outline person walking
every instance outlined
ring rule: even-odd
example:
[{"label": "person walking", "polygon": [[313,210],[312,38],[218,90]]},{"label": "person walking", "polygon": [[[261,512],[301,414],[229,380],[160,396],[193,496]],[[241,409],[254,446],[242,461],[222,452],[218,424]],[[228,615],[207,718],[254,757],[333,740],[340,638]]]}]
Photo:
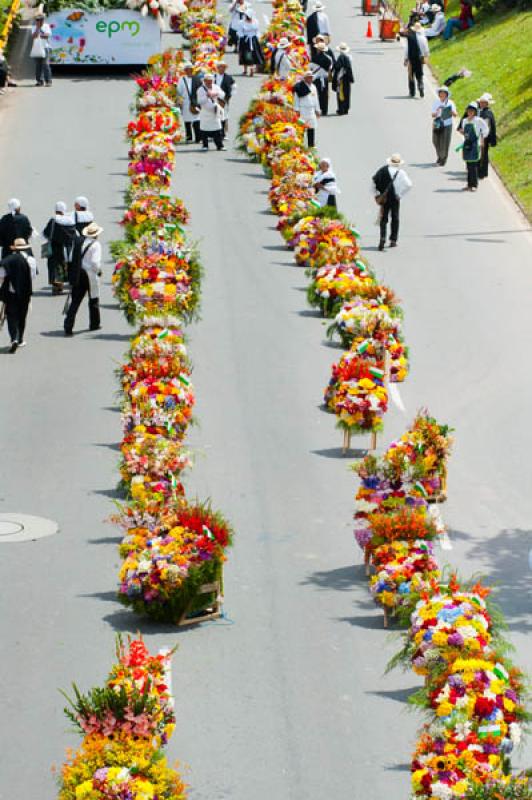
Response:
[{"label": "person walking", "polygon": [[322,41],[318,41],[311,49],[311,59],[310,68],[313,74],[313,82],[316,87],[321,114],[323,116],[327,116],[329,100],[329,78],[334,65],[334,60],[327,52],[328,48],[326,43]]},{"label": "person walking", "polygon": [[52,87],[52,75],[49,60],[50,51],[51,47],[50,42],[52,32],[50,27],[45,21],[45,13],[39,12],[36,16],[31,32],[32,44],[30,53],[30,57],[35,60],[36,82],[36,86]]},{"label": "person walking", "polygon": [[246,10],[246,0],[233,0],[229,7],[230,18],[228,32],[228,46],[233,48],[233,52],[237,53],[238,47],[238,31]]},{"label": "person walking", "polygon": [[4,258],[11,254],[11,246],[17,238],[24,238],[28,244],[33,232],[33,227],[28,217],[22,213],[20,200],[16,198],[11,198],[7,204],[9,212],[0,218],[0,239],[1,257]]},{"label": "person walking", "polygon": [[293,62],[287,52],[290,44],[288,38],[282,37],[278,42],[276,47],[272,53],[270,63],[270,72],[283,80],[287,79],[290,75],[294,68]]},{"label": "person walking", "polygon": [[214,77],[214,84],[220,88],[224,94],[224,100],[222,126],[223,138],[226,140],[227,136],[230,102],[231,98],[236,90],[236,86],[234,78],[229,74],[227,72],[227,63],[224,61],[219,61],[216,68],[216,73]]},{"label": "person walking", "polygon": [[302,79],[294,85],[294,108],[299,113],[301,120],[307,125],[307,143],[309,147],[315,147],[315,133],[317,126],[317,122],[320,112],[317,91],[313,83],[313,74],[311,70],[307,70]]},{"label": "person walking", "polygon": [[84,196],[79,196],[75,199],[73,217],[76,230],[81,235],[83,230],[88,224],[94,220],[94,216],[90,208],[88,199]]},{"label": "person walking", "polygon": [[347,44],[342,42],[336,49],[339,55],[336,59],[333,76],[332,87],[337,96],[337,115],[346,115],[350,112],[351,86],[354,82],[351,56],[349,55],[350,49]]},{"label": "person walking", "polygon": [[404,35],[405,40],[404,47],[404,64],[407,68],[408,72],[408,87],[410,97],[415,97],[416,93],[416,80],[420,97],[424,97],[424,89],[423,66],[429,55],[429,46],[420,23],[416,22],[412,27],[407,29]]},{"label": "person walking", "polygon": [[471,102],[466,109],[466,113],[460,124],[459,131],[464,137],[464,142],[462,146],[462,153],[467,169],[467,184],[462,190],[475,192],[478,187],[478,176],[482,145],[483,139],[489,135],[489,127],[485,120],[478,116],[478,106],[477,102]]},{"label": "person walking", "polygon": [[433,103],[432,110],[433,129],[432,132],[432,141],[435,148],[437,157],[436,166],[443,166],[446,164],[452,135],[453,122],[453,118],[457,116],[456,108],[454,103],[450,98],[450,89],[446,86],[440,86],[438,90],[438,99]]},{"label": "person walking", "polygon": [[265,61],[259,39],[259,28],[258,23],[250,7],[247,7],[244,18],[240,24],[238,33],[239,37],[239,62],[243,67],[243,75],[247,76],[249,71],[249,76],[253,76],[257,67],[263,67]]},{"label": "person walking", "polygon": [[68,268],[73,258],[75,242],[79,235],[73,217],[67,213],[67,205],[59,200],[55,205],[55,213],[47,222],[42,234],[46,241],[46,252],[48,271],[48,281],[52,288],[52,294],[57,295],[63,293],[64,285],[68,278]]},{"label": "person walking", "polygon": [[24,337],[27,316],[33,290],[32,282],[37,273],[36,260],[29,254],[30,246],[24,238],[17,238],[10,247],[11,254],[0,260],[0,298],[5,304],[5,308],[8,331],[11,341],[10,353],[15,353],[18,347],[24,347],[26,343]]},{"label": "person walking", "polygon": [[396,247],[398,243],[400,208],[400,201],[412,187],[412,183],[406,172],[401,167],[404,163],[400,154],[396,153],[388,158],[386,164],[378,170],[372,178],[374,185],[376,202],[380,207],[380,239],[378,248],[380,251],[384,250],[386,239],[388,220],[391,215],[390,247]]},{"label": "person walking", "polygon": [[488,125],[489,129],[489,133],[482,141],[481,156],[479,164],[479,170],[478,174],[480,180],[488,177],[489,161],[489,147],[493,147],[497,145],[496,119],[492,110],[490,107],[494,102],[492,95],[489,93],[484,93],[478,100],[480,110],[479,115]]},{"label": "person walking", "polygon": [[183,66],[184,73],[177,84],[176,91],[182,102],[181,109],[181,113],[185,128],[186,144],[192,143],[194,134],[194,139],[197,144],[201,142],[200,125],[200,117],[197,102],[196,94],[197,90],[201,84],[201,79],[193,74],[193,66],[191,62],[186,62]]},{"label": "person walking", "polygon": [[89,302],[89,329],[93,331],[101,329],[100,306],[100,278],[102,274],[101,264],[102,258],[102,248],[98,238],[104,230],[97,223],[93,222],[81,231],[84,238],[81,246],[80,259],[80,268],[76,275],[72,277],[71,300],[64,321],[64,328],[65,336],[72,336],[77,313],[86,294],[88,294]]},{"label": "person walking", "polygon": [[223,105],[225,96],[223,90],[218,86],[214,85],[214,76],[208,72],[205,76],[202,83],[198,89],[196,94],[198,106],[200,107],[200,128],[202,144],[202,150],[207,153],[209,138],[213,138],[217,150],[224,150],[222,126],[224,113]]},{"label": "person walking", "polygon": [[320,34],[326,38],[327,43],[330,39],[330,25],[328,17],[325,13],[325,6],[320,2],[316,2],[313,7],[313,11],[308,17],[306,21],[307,42],[309,46],[311,46],[315,37]]},{"label": "person walking", "polygon": [[333,208],[337,208],[337,202],[336,198],[340,191],[337,184],[335,175],[332,169],[332,162],[330,158],[322,158],[319,163],[318,170],[314,175],[313,180],[313,185],[316,192],[316,199],[319,203],[321,207],[328,206]]}]

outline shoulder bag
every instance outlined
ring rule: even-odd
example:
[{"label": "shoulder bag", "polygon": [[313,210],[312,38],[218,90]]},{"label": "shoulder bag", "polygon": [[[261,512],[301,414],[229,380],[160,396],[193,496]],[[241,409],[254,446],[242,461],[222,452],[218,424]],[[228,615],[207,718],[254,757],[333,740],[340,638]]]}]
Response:
[{"label": "shoulder bag", "polygon": [[375,196],[375,201],[379,206],[383,206],[388,202],[389,192],[398,174],[399,170],[398,169],[394,177],[390,181],[388,185],[384,191],[379,194]]}]

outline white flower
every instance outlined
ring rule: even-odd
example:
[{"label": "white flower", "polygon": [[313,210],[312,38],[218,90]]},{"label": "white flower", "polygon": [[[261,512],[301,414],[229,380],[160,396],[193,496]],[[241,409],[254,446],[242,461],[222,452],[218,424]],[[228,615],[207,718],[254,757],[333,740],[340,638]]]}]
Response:
[{"label": "white flower", "polygon": [[522,736],[522,731],[521,727],[518,723],[512,722],[509,727],[510,738],[514,746],[518,746],[521,740]]},{"label": "white flower", "polygon": [[432,785],[432,796],[441,800],[452,800],[453,796],[452,788],[445,784],[440,782],[438,782]]}]

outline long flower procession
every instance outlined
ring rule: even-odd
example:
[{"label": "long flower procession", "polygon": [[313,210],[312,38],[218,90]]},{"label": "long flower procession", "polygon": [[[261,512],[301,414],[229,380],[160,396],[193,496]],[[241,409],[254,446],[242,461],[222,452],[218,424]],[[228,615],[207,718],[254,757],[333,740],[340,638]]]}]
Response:
[{"label": "long flower procession", "polygon": [[[233,536],[228,523],[208,505],[187,500],[182,475],[193,463],[184,443],[193,415],[195,396],[191,378],[192,367],[187,354],[183,326],[197,315],[200,296],[201,266],[197,249],[185,233],[189,215],[182,201],[170,195],[170,185],[175,161],[176,145],[181,139],[182,127],[175,86],[183,73],[183,53],[172,49],[153,59],[151,65],[137,79],[136,116],[128,125],[130,183],[126,193],[128,207],[123,219],[125,240],[113,244],[116,263],[113,279],[115,294],[129,322],[138,326],[124,364],[119,368],[123,436],[121,445],[120,486],[126,498],[113,518],[123,532],[118,599],[135,611],[162,622],[189,624],[220,615],[223,590],[222,567]],[[225,37],[217,19],[215,3],[193,1],[179,22],[185,35],[189,40],[197,71],[211,69],[224,53]]]},{"label": "long flower procession", "polygon": [[[422,409],[408,430],[379,457],[371,452],[353,467],[361,482],[356,497],[354,538],[363,551],[371,594],[383,610],[385,627],[393,617],[408,627],[404,648],[393,662],[407,664],[425,678],[425,685],[411,700],[427,712],[429,721],[423,726],[412,762],[412,800],[521,800],[532,797],[529,777],[512,775],[509,755],[519,742],[527,719],[524,675],[507,660],[508,647],[500,635],[499,614],[486,599],[490,591],[480,584],[460,586],[456,577],[439,567],[434,546],[439,542],[445,550],[447,533],[438,506],[447,498],[447,463],[452,444],[451,429]],[[325,407],[337,415],[339,427],[344,428],[344,452],[349,448],[351,433],[372,434],[370,450],[374,450],[389,400],[389,385],[405,381],[409,367],[408,349],[402,335],[402,310],[391,288],[381,284],[359,252],[359,233],[336,209],[319,207],[312,184],[319,160],[314,150],[304,145],[305,126],[293,106],[293,89],[309,64],[304,41],[304,14],[296,0],[275,0],[272,21],[263,39],[264,50],[272,52],[283,36],[293,69],[288,78],[267,77],[240,122],[240,145],[250,158],[261,164],[271,183],[269,198],[271,211],[278,216],[278,230],[309,279],[307,300],[331,321],[327,336],[339,338],[346,351],[334,366],[325,394]]]},{"label": "long flower procession", "polygon": [[169,766],[163,751],[175,727],[174,703],[171,692],[171,650],[162,650],[156,655],[151,655],[140,637],[125,643],[117,637],[116,662],[112,668],[103,687],[96,687],[84,694],[73,684],[73,697],[65,696],[68,702],[65,712],[68,719],[84,737],[80,748],[68,757],[59,774],[59,800],[104,800],[111,798],[135,800],[183,800],[186,796],[186,787],[177,771]]}]

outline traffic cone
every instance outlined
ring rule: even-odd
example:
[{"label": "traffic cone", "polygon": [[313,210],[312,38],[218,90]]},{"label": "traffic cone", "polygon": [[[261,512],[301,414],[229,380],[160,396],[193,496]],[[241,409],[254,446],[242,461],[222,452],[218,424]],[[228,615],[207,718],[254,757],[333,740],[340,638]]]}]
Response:
[{"label": "traffic cone", "polygon": [[368,21],[367,31],[366,34],[366,38],[373,38],[372,26],[371,21]]}]

